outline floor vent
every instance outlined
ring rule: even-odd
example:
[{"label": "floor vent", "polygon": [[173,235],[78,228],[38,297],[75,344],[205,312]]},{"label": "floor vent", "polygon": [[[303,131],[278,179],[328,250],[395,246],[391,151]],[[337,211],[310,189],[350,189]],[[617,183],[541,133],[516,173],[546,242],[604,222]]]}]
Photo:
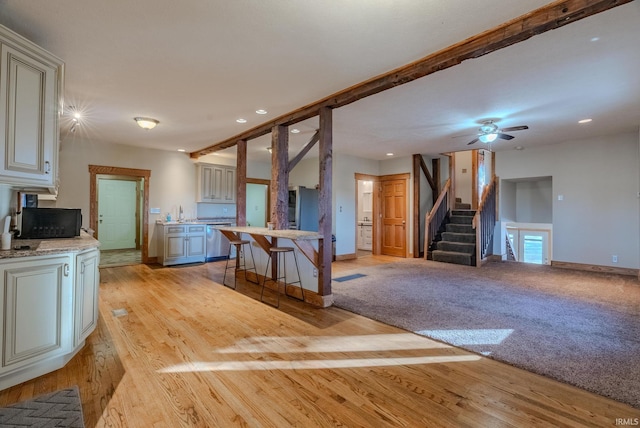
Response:
[{"label": "floor vent", "polygon": [[120,317],[128,315],[128,311],[126,309],[122,308],[118,309],[116,309],[112,310],[112,315],[113,313],[114,317]]}]

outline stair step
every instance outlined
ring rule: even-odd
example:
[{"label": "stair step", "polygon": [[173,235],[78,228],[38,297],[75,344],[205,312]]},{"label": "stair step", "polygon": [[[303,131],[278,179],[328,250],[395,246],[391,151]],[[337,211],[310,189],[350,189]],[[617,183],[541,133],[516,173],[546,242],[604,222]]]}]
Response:
[{"label": "stair step", "polygon": [[471,204],[465,203],[456,202],[455,205],[455,209],[458,210],[470,210],[471,208]]},{"label": "stair step", "polygon": [[434,261],[452,263],[456,264],[463,265],[471,266],[472,260],[472,255],[467,253],[463,253],[451,251],[434,250],[432,253],[432,258]]},{"label": "stair step", "polygon": [[474,217],[472,216],[465,216],[454,215],[450,216],[450,224],[456,224],[471,225]]},{"label": "stair step", "polygon": [[471,216],[471,217],[475,216],[476,210],[471,210],[453,209],[451,213],[452,216]]},{"label": "stair step", "polygon": [[458,242],[467,243],[475,243],[476,237],[475,233],[471,234],[464,233],[446,232],[442,232],[442,241]]},{"label": "stair step", "polygon": [[455,252],[471,254],[475,251],[476,246],[475,243],[458,242],[448,241],[439,241],[437,244],[437,250]]},{"label": "stair step", "polygon": [[475,230],[471,225],[465,224],[458,224],[450,223],[446,225],[446,232],[462,233],[475,234]]}]

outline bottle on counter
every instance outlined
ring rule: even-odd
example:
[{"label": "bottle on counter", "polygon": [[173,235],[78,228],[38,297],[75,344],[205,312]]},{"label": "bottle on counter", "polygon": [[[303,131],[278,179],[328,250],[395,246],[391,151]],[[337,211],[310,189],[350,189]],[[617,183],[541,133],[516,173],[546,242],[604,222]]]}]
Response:
[{"label": "bottle on counter", "polygon": [[166,220],[167,222],[171,222],[172,220],[171,214],[168,211],[166,214]]}]

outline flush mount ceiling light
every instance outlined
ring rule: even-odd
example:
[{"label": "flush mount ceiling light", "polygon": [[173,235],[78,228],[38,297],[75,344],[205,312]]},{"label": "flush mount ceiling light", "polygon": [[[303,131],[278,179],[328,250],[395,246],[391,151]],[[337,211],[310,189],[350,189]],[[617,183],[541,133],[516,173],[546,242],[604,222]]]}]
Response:
[{"label": "flush mount ceiling light", "polygon": [[267,111],[263,109],[260,109],[256,110],[256,113],[262,115],[268,114],[267,113]]},{"label": "flush mount ceiling light", "polygon": [[141,117],[135,117],[134,119],[138,125],[139,126],[144,129],[149,130],[150,130],[156,127],[155,126],[159,124],[159,121],[155,119],[151,118]]},{"label": "flush mount ceiling light", "polygon": [[236,119],[236,122],[239,123],[246,123],[247,121],[247,120],[243,118],[240,118]]},{"label": "flush mount ceiling light", "polygon": [[300,130],[296,128],[295,128],[290,131],[290,132],[295,134],[300,133]]}]

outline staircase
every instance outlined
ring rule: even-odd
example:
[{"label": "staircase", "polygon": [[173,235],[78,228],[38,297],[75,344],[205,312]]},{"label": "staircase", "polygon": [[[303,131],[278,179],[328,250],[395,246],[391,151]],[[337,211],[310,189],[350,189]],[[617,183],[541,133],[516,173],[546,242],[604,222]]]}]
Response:
[{"label": "staircase", "polygon": [[472,225],[473,218],[476,212],[475,210],[471,210],[470,204],[461,203],[457,198],[455,205],[456,209],[452,211],[444,228],[440,234],[440,240],[434,242],[435,247],[431,252],[431,259],[435,261],[451,263],[463,265],[474,266],[476,257],[476,232]]}]

